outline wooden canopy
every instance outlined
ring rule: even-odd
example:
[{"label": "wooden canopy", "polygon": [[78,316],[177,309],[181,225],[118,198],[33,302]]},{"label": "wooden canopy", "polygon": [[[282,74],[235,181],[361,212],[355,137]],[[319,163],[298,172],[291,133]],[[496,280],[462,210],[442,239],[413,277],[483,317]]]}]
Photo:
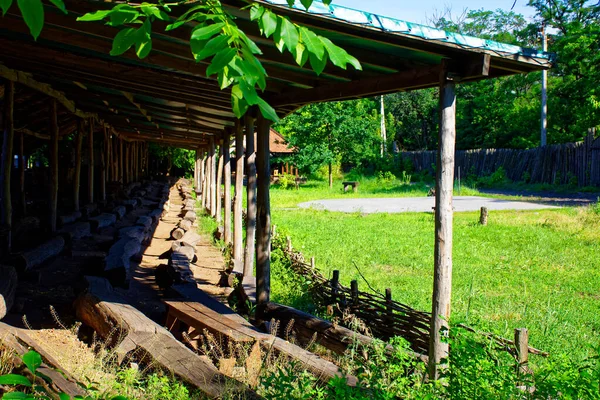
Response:
[{"label": "wooden canopy", "polygon": [[[92,113],[126,138],[159,142],[180,147],[195,148],[207,144],[210,137],[221,136],[225,128],[234,127],[235,117],[231,110],[229,91],[220,90],[215,79],[206,78],[207,61],[196,63],[190,51],[189,41],[191,25],[168,32],[164,31],[165,23],[158,21],[153,24],[153,50],[149,56],[140,61],[132,50],[117,58],[109,55],[113,38],[119,29],[101,23],[77,22],[76,18],[88,12],[111,7],[111,3],[85,0],[67,0],[69,15],[46,3],[45,25],[38,41],[34,42],[16,7],[12,7],[0,21],[0,76],[34,88],[41,83],[49,84],[51,89],[62,92],[71,109],[83,114]],[[299,67],[290,54],[281,54],[270,40],[262,37],[241,1],[225,0],[226,9],[237,18],[237,22],[262,49],[263,54],[259,57],[269,75],[265,97],[282,117],[304,104],[322,101],[348,99],[407,90],[438,86],[442,60],[446,61],[457,80],[466,81],[539,70],[549,66],[548,58],[536,53],[519,52],[510,54],[484,48],[473,48],[448,41],[428,39],[414,34],[384,31],[370,24],[361,24],[344,21],[332,15],[312,13],[264,2],[268,6],[327,37],[360,60],[364,71],[345,70],[329,65],[319,77],[308,68]],[[45,126],[37,126],[35,117],[19,128],[44,134]],[[10,76],[12,70],[24,71],[32,75]],[[35,109],[35,102],[27,105]]]}]

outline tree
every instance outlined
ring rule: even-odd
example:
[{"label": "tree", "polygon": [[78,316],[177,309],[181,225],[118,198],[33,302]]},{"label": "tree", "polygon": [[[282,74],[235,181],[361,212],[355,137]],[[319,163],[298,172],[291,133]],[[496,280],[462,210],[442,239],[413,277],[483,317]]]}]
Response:
[{"label": "tree", "polygon": [[308,105],[283,119],[277,128],[286,138],[291,145],[300,149],[295,157],[298,168],[313,174],[320,166],[328,165],[329,185],[332,186],[332,165],[339,162],[346,165],[357,166],[367,160],[371,160],[379,156],[379,148],[381,141],[379,134],[380,121],[377,112],[377,103],[370,99],[363,99],[342,102],[322,103]]}]

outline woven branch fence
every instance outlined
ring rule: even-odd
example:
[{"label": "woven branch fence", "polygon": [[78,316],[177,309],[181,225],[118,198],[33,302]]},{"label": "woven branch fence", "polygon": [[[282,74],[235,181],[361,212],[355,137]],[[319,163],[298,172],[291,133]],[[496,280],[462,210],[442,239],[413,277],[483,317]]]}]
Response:
[{"label": "woven branch fence", "polygon": [[[290,264],[291,270],[308,281],[311,295],[317,305],[326,308],[330,314],[340,317],[340,324],[352,328],[345,324],[344,316],[351,314],[364,322],[372,336],[387,341],[394,336],[402,337],[408,341],[413,351],[424,355],[428,355],[431,314],[426,312],[419,311],[405,304],[392,300],[392,290],[387,288],[384,295],[374,292],[367,292],[358,290],[358,281],[352,280],[350,289],[339,282],[339,271],[333,271],[331,280],[325,276],[316,268],[314,257],[307,263],[302,253],[293,249],[290,238],[275,234],[273,238],[273,249],[281,249]],[[460,325],[464,329],[471,331],[496,342],[499,348],[508,351],[516,357],[521,353],[528,353],[547,356],[546,352],[528,346],[527,341],[521,343],[522,351],[518,350],[519,345],[517,337],[522,330],[515,330],[515,340],[511,340],[489,333],[478,332],[468,326]]]},{"label": "woven branch fence", "polygon": [[[595,129],[590,129],[585,140],[581,142],[552,145],[527,150],[513,149],[490,149],[460,150],[455,152],[455,176],[459,175],[459,169],[463,178],[473,174],[479,177],[488,176],[502,167],[506,172],[507,177],[513,181],[525,181],[532,183],[565,184],[584,186],[600,186],[600,138],[594,138]],[[403,161],[408,160],[412,163],[415,172],[428,171],[433,175],[436,162],[436,151],[412,151],[399,154]]]}]

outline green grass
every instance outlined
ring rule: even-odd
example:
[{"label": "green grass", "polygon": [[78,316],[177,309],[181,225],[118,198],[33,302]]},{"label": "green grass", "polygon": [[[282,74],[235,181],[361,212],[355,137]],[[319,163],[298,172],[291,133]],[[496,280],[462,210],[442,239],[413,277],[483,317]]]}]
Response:
[{"label": "green grass", "polygon": [[[591,209],[567,208],[558,210],[528,211],[491,211],[487,227],[478,226],[478,213],[456,213],[454,226],[453,319],[512,338],[513,328],[529,327],[531,344],[553,353],[566,352],[579,358],[589,354],[590,346],[600,344],[600,272],[597,259],[600,252],[600,214]],[[363,215],[294,208],[298,202],[327,198],[424,196],[428,188],[423,185],[377,187],[375,180],[361,184],[359,194],[342,194],[339,181],[331,191],[325,183],[310,182],[299,190],[272,189],[273,222],[291,235],[295,249],[299,247],[306,257],[315,256],[317,266],[325,273],[340,269],[342,283],[349,285],[350,280],[357,279],[362,290],[367,290],[367,285],[362,281],[354,262],[375,290],[382,292],[388,287],[392,288],[394,299],[422,310],[430,310],[433,264],[434,222],[430,213],[381,214]],[[286,297],[286,293],[274,293],[274,299]]]}]

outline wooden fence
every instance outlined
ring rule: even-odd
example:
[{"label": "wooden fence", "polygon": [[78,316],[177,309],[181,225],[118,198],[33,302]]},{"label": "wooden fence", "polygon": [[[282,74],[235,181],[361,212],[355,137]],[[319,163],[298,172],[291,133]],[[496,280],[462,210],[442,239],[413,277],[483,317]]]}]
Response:
[{"label": "wooden fence", "polygon": [[[527,150],[513,149],[488,149],[462,150],[456,151],[455,164],[455,178],[460,174],[463,179],[469,175],[475,175],[479,177],[487,176],[495,172],[501,167],[506,171],[506,176],[513,181],[525,181],[529,183],[566,184],[581,186],[600,186],[600,138],[594,138],[595,129],[590,129],[585,140],[581,142],[552,145]],[[428,171],[433,175],[436,163],[436,151],[415,151],[411,152],[402,152],[400,156],[404,162],[410,159],[415,172]]]},{"label": "wooden fence", "polygon": [[[386,290],[384,295],[372,290],[368,292],[358,290],[358,281],[352,280],[350,288],[342,285],[339,278],[339,271],[333,271],[331,280],[325,276],[316,268],[314,257],[307,263],[302,253],[294,250],[289,237],[284,238],[276,232],[273,237],[272,248],[282,250],[294,273],[302,276],[309,284],[312,297],[316,305],[327,309],[329,314],[339,317],[339,323],[349,328],[354,328],[346,317],[350,315],[363,322],[370,332],[361,332],[386,341],[393,337],[402,337],[408,341],[412,350],[421,355],[427,356],[429,348],[429,334],[431,313],[419,311],[407,305],[393,300],[391,288]],[[473,329],[463,325],[459,325],[463,328],[495,342],[500,349],[507,351],[515,356],[519,362],[525,362],[529,353],[548,357],[548,353],[528,346],[527,329],[515,329],[515,340],[507,339],[490,333],[477,332]]]}]

